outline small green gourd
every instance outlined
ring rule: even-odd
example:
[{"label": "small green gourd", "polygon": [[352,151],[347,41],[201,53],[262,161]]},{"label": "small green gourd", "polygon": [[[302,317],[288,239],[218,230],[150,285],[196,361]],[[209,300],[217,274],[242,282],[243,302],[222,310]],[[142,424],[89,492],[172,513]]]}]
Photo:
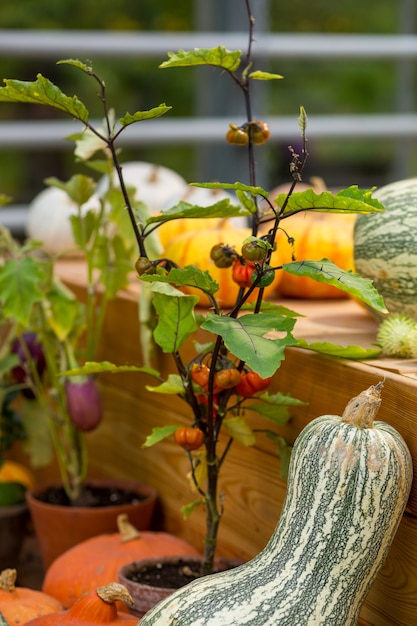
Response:
[{"label": "small green gourd", "polygon": [[409,451],[401,435],[390,425],[373,420],[381,403],[379,382],[349,401],[342,416],[326,415],[313,420],[299,435],[293,449],[288,478],[287,494],[278,524],[272,537],[263,551],[250,561],[238,568],[199,579],[178,590],[157,605],[141,619],[140,626],[356,626],[361,606],[387,554],[405,508],[412,482],[412,463]]}]

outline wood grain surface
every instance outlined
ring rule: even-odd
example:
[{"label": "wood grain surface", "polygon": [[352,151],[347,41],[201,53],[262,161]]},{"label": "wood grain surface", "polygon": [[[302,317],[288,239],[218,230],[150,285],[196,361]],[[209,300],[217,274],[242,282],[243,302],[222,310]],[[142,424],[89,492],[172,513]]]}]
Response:
[{"label": "wood grain surface", "polygon": [[[99,429],[87,436],[90,459],[90,475],[124,477],[154,484],[159,489],[160,505],[155,525],[186,538],[200,548],[204,529],[204,511],[196,510],[186,522],[182,517],[181,506],[197,498],[186,477],[188,466],[184,453],[169,439],[150,449],[141,447],[154,425],[186,424],[190,416],[188,406],[179,399],[150,393],[144,389],[144,383],[154,384],[150,378],[134,374],[100,376],[100,385],[104,395],[105,418]],[[329,413],[340,414],[349,399],[371,385],[385,379],[379,418],[397,428],[405,438],[417,468],[417,361],[376,359],[368,363],[331,359],[306,350],[292,348],[287,351],[285,362],[274,377],[271,390],[289,393],[309,404],[293,411],[293,418],[281,431],[291,444],[307,422],[320,415]],[[219,540],[219,553],[249,559],[262,549],[269,539],[277,522],[285,494],[285,481],[279,477],[279,461],[272,443],[259,435],[257,445],[251,448],[233,445],[222,472],[221,487],[225,509]],[[361,614],[361,626],[417,626],[417,481],[415,481],[407,510],[386,562],[366,601]],[[298,320],[295,334],[310,341],[326,340],[345,345],[373,346],[378,324],[367,311],[354,301],[310,302],[301,301],[284,301],[288,307],[307,316]],[[135,281],[109,308],[99,357],[116,363],[143,364],[138,339],[139,334],[137,310],[138,289]],[[66,262],[62,264],[60,274],[83,297],[83,263]],[[162,372],[174,371],[169,355],[157,354],[154,366]],[[257,422],[255,416],[253,426],[260,426]]]}]

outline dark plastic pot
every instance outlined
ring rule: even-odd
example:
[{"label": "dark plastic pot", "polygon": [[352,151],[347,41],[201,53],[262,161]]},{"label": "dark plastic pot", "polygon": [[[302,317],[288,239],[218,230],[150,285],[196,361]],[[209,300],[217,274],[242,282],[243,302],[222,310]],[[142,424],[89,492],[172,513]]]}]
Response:
[{"label": "dark plastic pot", "polygon": [[17,568],[20,554],[24,539],[26,535],[29,516],[29,510],[26,503],[16,504],[16,505],[0,507],[0,571],[9,568]]}]

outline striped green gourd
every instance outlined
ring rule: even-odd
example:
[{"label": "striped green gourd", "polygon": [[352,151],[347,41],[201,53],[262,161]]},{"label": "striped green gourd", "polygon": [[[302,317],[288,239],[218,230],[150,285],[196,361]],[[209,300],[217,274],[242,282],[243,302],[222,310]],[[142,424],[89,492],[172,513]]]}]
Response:
[{"label": "striped green gourd", "polygon": [[373,280],[374,286],[383,297],[389,313],[403,313],[417,320],[417,177],[391,183],[376,190],[373,195],[383,204],[386,210],[380,213],[364,214],[357,217],[354,230],[354,256],[356,271],[362,276]]},{"label": "striped green gourd", "polygon": [[380,405],[380,384],[363,392],[349,402],[342,416],[326,415],[313,420],[300,434],[294,446],[289,472],[287,494],[278,524],[271,539],[262,552],[249,562],[237,568],[199,579],[178,590],[157,605],[141,619],[140,626],[355,626],[361,605],[386,556],[407,502],[412,480],[412,466],[410,454],[401,436],[391,426],[373,419]]}]

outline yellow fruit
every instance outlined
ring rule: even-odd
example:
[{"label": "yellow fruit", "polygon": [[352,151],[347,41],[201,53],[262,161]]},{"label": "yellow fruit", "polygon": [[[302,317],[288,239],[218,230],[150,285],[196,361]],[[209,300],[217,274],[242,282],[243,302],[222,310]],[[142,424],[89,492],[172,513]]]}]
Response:
[{"label": "yellow fruit", "polygon": [[30,470],[21,464],[14,461],[9,460],[5,460],[0,468],[0,482],[16,482],[22,484],[28,488],[28,489],[32,489],[34,485],[34,479],[33,475]]}]

